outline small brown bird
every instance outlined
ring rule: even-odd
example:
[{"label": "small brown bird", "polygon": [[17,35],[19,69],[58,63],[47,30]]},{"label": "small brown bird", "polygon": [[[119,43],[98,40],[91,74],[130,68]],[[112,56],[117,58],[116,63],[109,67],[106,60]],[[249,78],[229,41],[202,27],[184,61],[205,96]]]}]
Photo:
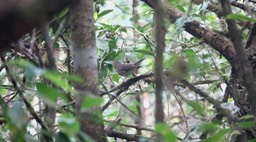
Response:
[{"label": "small brown bird", "polygon": [[118,61],[114,61],[113,64],[114,68],[119,75],[124,76],[128,76],[135,72],[140,66],[140,63],[145,59],[142,59],[134,63],[122,63]]}]

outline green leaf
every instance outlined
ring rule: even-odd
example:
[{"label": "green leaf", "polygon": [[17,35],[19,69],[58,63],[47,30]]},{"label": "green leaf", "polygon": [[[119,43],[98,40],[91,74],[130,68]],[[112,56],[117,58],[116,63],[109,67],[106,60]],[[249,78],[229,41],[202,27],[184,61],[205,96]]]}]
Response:
[{"label": "green leaf", "polygon": [[9,92],[8,91],[8,90],[3,88],[0,88],[0,95],[4,95]]},{"label": "green leaf", "polygon": [[101,104],[102,102],[103,104],[103,98],[95,96],[86,96],[84,99],[82,104],[81,105],[81,109],[83,110],[87,110],[89,108],[95,107],[96,106],[100,106]]},{"label": "green leaf", "polygon": [[114,32],[115,31],[112,25],[107,24],[103,23],[100,23],[100,25],[101,25],[105,28],[112,32]]},{"label": "green leaf", "polygon": [[24,129],[26,126],[28,122],[28,117],[20,102],[16,101],[17,102],[14,102],[10,108],[9,108],[7,113],[12,123],[13,124],[20,130]]},{"label": "green leaf", "polygon": [[225,138],[225,135],[231,131],[230,129],[222,129],[216,132],[216,133],[212,135],[203,142],[218,142]]},{"label": "green leaf", "polygon": [[105,77],[106,77],[108,73],[107,66],[102,66],[104,67],[101,67],[98,74],[99,74],[99,80],[102,81],[103,81]]},{"label": "green leaf", "polygon": [[174,31],[171,33],[171,37],[177,37],[177,35],[180,35],[184,30],[184,26],[187,21],[188,21],[188,17],[187,16],[183,16],[181,17],[176,20],[174,25],[175,27]]},{"label": "green leaf", "polygon": [[145,55],[155,56],[154,55],[151,51],[140,49],[135,49],[137,50],[133,50],[133,52],[137,52]]},{"label": "green leaf", "polygon": [[60,73],[56,71],[51,73],[53,73],[54,74],[55,72],[57,76],[60,76],[70,81],[73,81],[78,83],[82,83],[83,81],[80,76],[72,74],[66,73]]},{"label": "green leaf", "polygon": [[176,5],[176,6],[181,12],[185,13],[186,11],[184,7],[180,5]]},{"label": "green leaf", "polygon": [[68,7],[67,9],[66,7],[64,10],[63,9],[59,15],[59,17],[60,19],[66,15],[69,11]]},{"label": "green leaf", "polygon": [[185,51],[183,52],[186,56],[188,60],[188,64],[190,69],[193,70],[198,70],[200,67],[201,63],[199,58],[194,51],[190,49],[185,49],[187,50],[183,50]]},{"label": "green leaf", "polygon": [[127,29],[122,27],[118,30],[125,33],[127,33]]},{"label": "green leaf", "polygon": [[195,52],[191,49],[186,49],[182,52],[187,56],[195,55]]},{"label": "green leaf", "polygon": [[214,91],[219,87],[221,86],[219,85],[223,83],[223,80],[218,80],[210,84],[210,87],[209,85],[208,89],[210,92]]},{"label": "green leaf", "polygon": [[102,11],[102,12],[98,14],[98,18],[100,18],[112,12],[114,10],[106,10]]},{"label": "green leaf", "polygon": [[46,85],[42,83],[37,83],[36,85],[38,92],[39,97],[43,99],[43,101],[49,105],[53,106],[53,108],[56,104],[57,98],[59,97],[63,99],[63,100],[67,100],[65,95],[61,93],[58,89],[49,87]]},{"label": "green leaf", "polygon": [[186,101],[188,105],[192,107],[196,112],[202,116],[204,116],[204,109],[200,102],[198,101],[192,101],[188,100]]},{"label": "green leaf", "polygon": [[256,122],[254,121],[245,121],[243,122],[239,122],[238,125],[239,127],[244,128],[252,128],[256,126]]},{"label": "green leaf", "polygon": [[247,16],[240,14],[236,13],[238,14],[230,14],[226,16],[226,19],[235,20],[237,20],[249,22],[256,22],[256,19],[255,18],[251,18]]},{"label": "green leaf", "polygon": [[61,74],[61,73],[50,71],[46,71],[46,72],[42,74],[42,76],[49,80],[54,84],[57,86],[61,87],[63,89],[68,92],[73,92],[75,91],[71,85],[70,85],[66,79],[64,79],[62,75]]},{"label": "green leaf", "polygon": [[111,52],[115,49],[117,48],[117,39],[113,39],[108,42],[109,52]]},{"label": "green leaf", "polygon": [[176,136],[175,134],[170,128],[167,124],[159,123],[157,123],[155,128],[157,133],[162,136],[165,142],[176,142]]},{"label": "green leaf", "polygon": [[253,119],[255,117],[252,115],[248,114],[239,118],[240,120],[244,120]]},{"label": "green leaf", "polygon": [[55,138],[56,140],[56,142],[70,142],[70,141],[67,135],[62,132],[58,132]]},{"label": "green leaf", "polygon": [[16,59],[12,60],[6,63],[9,64],[15,64],[19,66],[24,68],[24,73],[26,77],[27,80],[31,80],[37,76],[42,74],[44,71],[44,70],[35,66],[35,65],[28,61],[23,59]]},{"label": "green leaf", "polygon": [[256,142],[256,139],[249,139],[251,140],[247,140],[246,142]]},{"label": "green leaf", "polygon": [[117,74],[113,74],[112,77],[113,81],[115,82],[119,82],[120,77],[121,76]]},{"label": "green leaf", "polygon": [[80,129],[80,125],[79,123],[74,116],[69,113],[65,113],[61,115],[58,120],[58,126],[61,132],[62,132],[68,136],[70,137],[74,136],[78,133]]},{"label": "green leaf", "polygon": [[169,57],[171,56],[167,56],[168,58],[164,60],[164,68],[170,70],[171,70],[174,63],[178,60],[179,56],[177,55],[172,55],[174,56]]},{"label": "green leaf", "polygon": [[207,122],[203,122],[205,123],[200,124],[199,129],[199,131],[204,132],[211,132],[212,133],[219,129],[219,126],[215,125],[217,124]]}]

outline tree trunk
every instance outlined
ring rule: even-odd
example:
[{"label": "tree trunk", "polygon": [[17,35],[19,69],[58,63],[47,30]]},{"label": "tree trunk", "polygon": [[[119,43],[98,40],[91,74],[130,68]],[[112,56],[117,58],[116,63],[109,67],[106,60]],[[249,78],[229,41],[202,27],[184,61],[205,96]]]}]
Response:
[{"label": "tree trunk", "polygon": [[74,3],[71,7],[70,11],[71,17],[72,43],[73,41],[73,62],[74,72],[82,77],[84,82],[74,85],[78,93],[76,99],[76,104],[77,116],[79,120],[81,126],[80,127],[81,131],[85,133],[98,142],[102,142],[106,140],[102,119],[102,115],[101,111],[100,106],[92,108],[90,112],[81,111],[81,104],[86,97],[87,96],[95,96],[99,95],[98,92],[98,78],[96,44],[95,29],[94,25],[93,10],[93,0],[79,0],[78,2]]}]

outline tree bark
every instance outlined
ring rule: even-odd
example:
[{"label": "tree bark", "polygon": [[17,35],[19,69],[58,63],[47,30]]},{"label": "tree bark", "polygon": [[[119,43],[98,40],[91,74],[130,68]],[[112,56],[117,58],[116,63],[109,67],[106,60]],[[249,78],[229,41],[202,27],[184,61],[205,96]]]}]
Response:
[{"label": "tree bark", "polygon": [[76,100],[76,105],[77,115],[80,122],[81,127],[81,131],[85,133],[98,142],[102,142],[106,140],[102,119],[102,115],[101,111],[100,106],[92,108],[91,110],[86,112],[81,110],[81,104],[86,97],[87,96],[99,96],[98,91],[98,72],[97,63],[96,42],[94,22],[93,13],[93,0],[80,0],[73,4],[70,9],[71,23],[72,36],[73,48],[73,53],[74,69],[75,73],[81,76],[84,82],[79,84],[76,84],[75,87],[78,93]]}]

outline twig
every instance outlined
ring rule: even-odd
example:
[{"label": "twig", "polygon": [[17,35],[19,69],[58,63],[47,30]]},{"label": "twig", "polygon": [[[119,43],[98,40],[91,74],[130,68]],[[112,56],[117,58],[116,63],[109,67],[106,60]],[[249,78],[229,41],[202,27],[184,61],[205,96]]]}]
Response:
[{"label": "twig", "polygon": [[[127,124],[121,123],[116,124],[118,125],[128,127],[140,130],[151,131],[151,132],[155,132],[155,130],[148,128],[143,127],[135,125]],[[112,123],[112,121],[107,120],[103,120],[109,123]]]},{"label": "twig", "polygon": [[55,45],[63,30],[65,28],[66,18],[64,18],[60,23],[58,28],[55,34],[55,36],[53,40],[53,45]]},{"label": "twig", "polygon": [[126,90],[132,85],[138,82],[139,81],[153,76],[153,73],[149,73],[149,74],[142,75],[134,77],[130,79],[129,79],[118,86],[110,90],[111,91],[101,93],[100,96],[102,96],[109,93],[119,90],[122,90],[122,92]]},{"label": "twig", "polygon": [[[149,74],[143,75],[135,77],[130,79],[118,86],[107,92],[105,92],[101,94],[100,95],[102,96],[106,94],[108,94],[117,90],[119,90],[116,94],[115,96],[117,97],[121,95],[120,94],[129,88],[130,86],[143,79],[153,76],[153,74],[151,73]],[[102,107],[102,111],[104,111],[112,102],[112,101],[116,98],[112,96],[108,102]]]},{"label": "twig", "polygon": [[204,92],[197,88],[193,85],[187,81],[186,80],[182,80],[182,83],[186,86],[191,90],[195,92],[201,96],[201,97],[205,99],[214,106],[219,113],[222,114],[227,117],[230,122],[235,122],[239,119],[237,117],[233,115],[227,110],[221,107],[220,102],[209,96]]}]

